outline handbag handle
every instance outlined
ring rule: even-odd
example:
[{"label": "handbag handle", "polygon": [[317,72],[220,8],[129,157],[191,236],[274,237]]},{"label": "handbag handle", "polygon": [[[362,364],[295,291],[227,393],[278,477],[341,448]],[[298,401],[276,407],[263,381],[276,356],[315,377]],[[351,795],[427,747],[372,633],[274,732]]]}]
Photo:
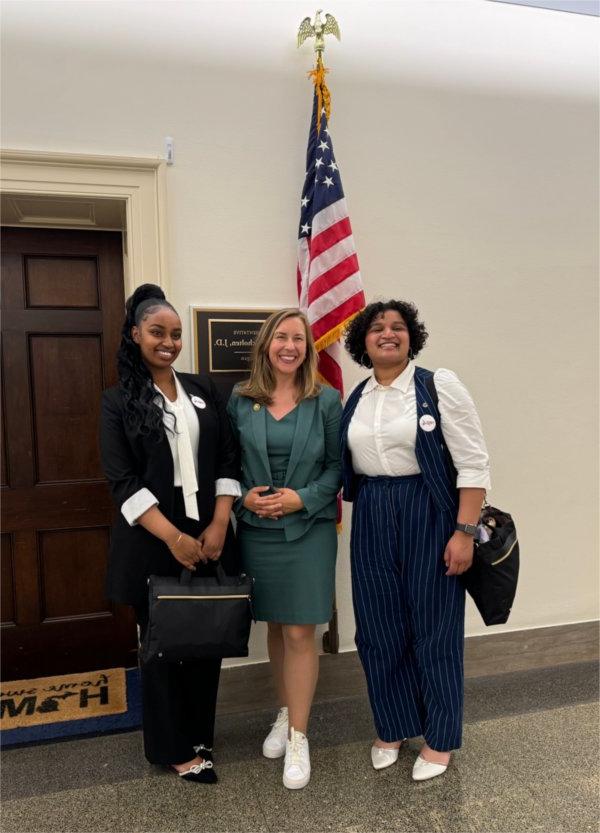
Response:
[{"label": "handbag handle", "polygon": [[[222,585],[227,583],[227,576],[220,561],[210,561],[209,566],[213,566],[218,583]],[[190,584],[194,574],[193,571],[183,568],[181,571],[179,579],[179,583],[183,585]]]},{"label": "handbag handle", "polygon": [[193,575],[193,571],[183,568],[181,571],[179,579],[179,583],[183,585],[190,584]]}]

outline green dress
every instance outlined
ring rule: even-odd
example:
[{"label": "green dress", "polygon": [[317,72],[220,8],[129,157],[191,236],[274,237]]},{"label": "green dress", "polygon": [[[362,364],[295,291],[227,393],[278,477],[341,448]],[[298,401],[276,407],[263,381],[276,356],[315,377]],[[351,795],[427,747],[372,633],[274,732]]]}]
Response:
[{"label": "green dress", "polygon": [[[283,528],[265,529],[251,526],[241,521],[238,526],[238,537],[245,572],[255,578],[253,612],[258,620],[292,624],[317,624],[327,622],[331,619],[334,595],[337,536],[335,520],[320,519],[316,521],[302,537],[293,541],[286,541]],[[297,407],[278,421],[266,410],[267,451],[272,477],[272,485],[277,488],[284,485],[298,414]]]}]

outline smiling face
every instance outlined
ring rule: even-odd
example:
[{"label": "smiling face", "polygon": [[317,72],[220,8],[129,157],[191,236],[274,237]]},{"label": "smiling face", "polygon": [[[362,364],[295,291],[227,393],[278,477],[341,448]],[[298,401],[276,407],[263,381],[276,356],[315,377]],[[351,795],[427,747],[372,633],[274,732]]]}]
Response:
[{"label": "smiling face", "polygon": [[133,341],[139,345],[142,359],[151,372],[162,370],[172,365],[181,351],[182,345],[181,339],[182,329],[180,318],[173,310],[167,307],[162,306],[146,315],[138,326],[133,327],[131,333]]},{"label": "smiling face", "polygon": [[293,374],[300,368],[306,357],[307,351],[306,333],[303,321],[296,317],[289,317],[280,322],[275,331],[268,350],[268,357],[274,372],[285,376]]},{"label": "smiling face", "polygon": [[402,316],[395,310],[386,310],[373,320],[367,332],[365,339],[365,349],[373,365],[374,369],[398,367],[399,371],[405,366],[408,360],[408,354],[410,347],[410,339],[407,326]]}]

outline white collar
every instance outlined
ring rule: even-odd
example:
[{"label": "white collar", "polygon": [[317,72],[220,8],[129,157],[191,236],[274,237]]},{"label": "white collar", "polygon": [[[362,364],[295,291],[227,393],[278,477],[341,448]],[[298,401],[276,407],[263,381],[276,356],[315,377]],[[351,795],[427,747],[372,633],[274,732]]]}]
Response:
[{"label": "white collar", "polygon": [[375,390],[385,390],[389,388],[395,388],[406,394],[414,377],[415,369],[414,361],[410,360],[405,369],[393,380],[389,386],[382,386],[377,380],[373,372],[369,378],[363,389],[362,396],[366,395]]}]

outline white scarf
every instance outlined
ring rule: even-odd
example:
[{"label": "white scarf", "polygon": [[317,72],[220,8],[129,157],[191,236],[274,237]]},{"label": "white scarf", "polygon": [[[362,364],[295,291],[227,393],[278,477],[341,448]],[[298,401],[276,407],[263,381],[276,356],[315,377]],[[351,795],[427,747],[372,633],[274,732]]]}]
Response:
[{"label": "white scarf", "polygon": [[[174,375],[177,392],[177,399],[173,403],[165,397],[163,408],[165,412],[164,421],[167,428],[167,435],[176,468],[178,463],[179,472],[184,500],[186,516],[195,520],[199,520],[199,516],[196,496],[198,487],[195,464],[195,458],[191,439],[186,407],[191,407],[194,417],[197,419],[193,406],[175,374]],[[175,415],[175,420],[166,415],[171,414]],[[175,480],[177,480],[177,471],[175,471]]]}]

